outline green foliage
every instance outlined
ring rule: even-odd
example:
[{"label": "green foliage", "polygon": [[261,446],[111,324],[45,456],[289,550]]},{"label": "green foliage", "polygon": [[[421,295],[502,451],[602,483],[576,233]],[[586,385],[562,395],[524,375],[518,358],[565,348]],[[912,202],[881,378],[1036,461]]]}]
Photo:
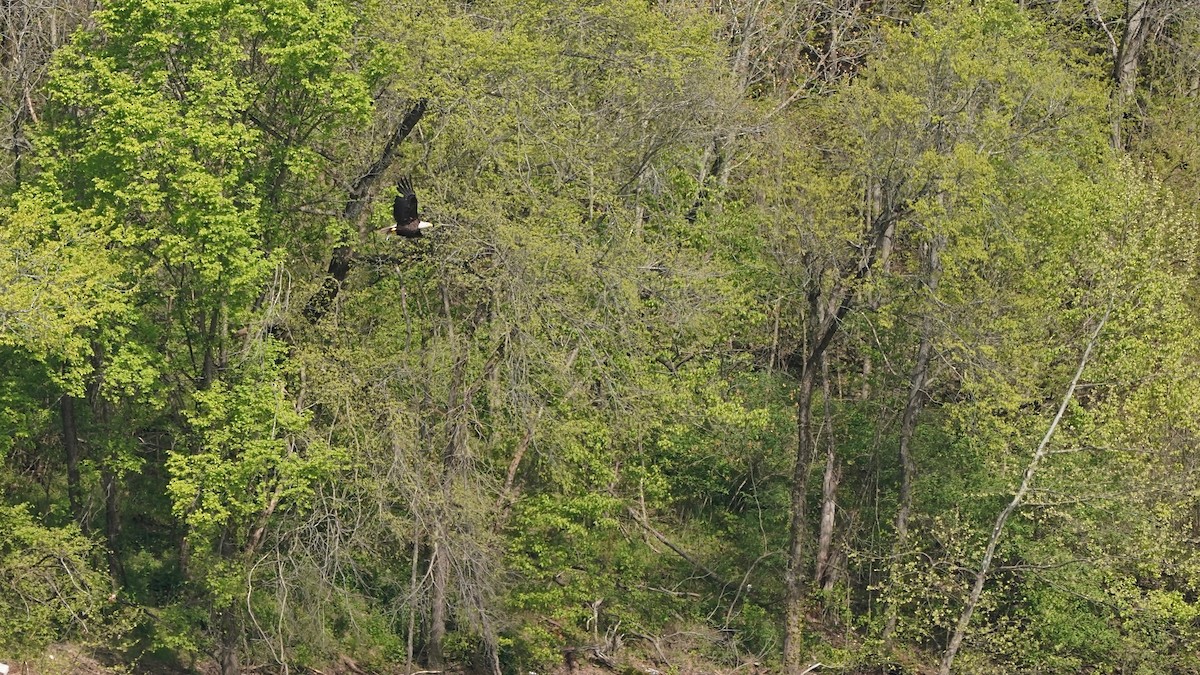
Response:
[{"label": "green foliage", "polygon": [[116,263],[105,250],[107,239],[95,230],[95,220],[61,210],[49,195],[33,192],[0,214],[0,245],[4,252],[0,267],[0,345],[21,350],[40,363],[74,393],[82,394],[82,374],[91,351],[86,335],[110,317],[121,312],[123,305],[122,294],[128,290],[117,278]]},{"label": "green foliage", "polygon": [[74,527],[48,528],[38,523],[24,506],[2,506],[0,510],[0,529],[6,533],[0,544],[0,574],[5,579],[0,589],[0,614],[6,618],[0,626],[0,649],[18,659],[37,656],[50,645],[65,640],[77,640],[100,646],[118,634],[123,623],[112,597],[104,574],[90,566],[95,546]]},{"label": "green foliage", "polygon": [[[918,668],[933,661],[954,628],[997,513],[1008,503],[1100,316],[1106,327],[1026,501],[1007,524],[959,663],[962,672],[1194,672],[1200,563],[1195,551],[1197,401],[1195,193],[1195,14],[1164,1],[1125,120],[1112,118],[1109,54],[1128,20],[1119,3],[877,2],[836,9],[812,0],[698,6],[688,2],[491,0],[112,0],[55,53],[49,79],[14,109],[13,153],[25,153],[24,116],[37,125],[22,179],[0,208],[0,528],[0,614],[0,650],[32,656],[56,640],[102,641],[130,628],[120,603],[147,607],[138,650],[193,659],[238,655],[292,669],[351,657],[368,668],[422,665],[516,672],[557,668],[566,653],[703,672],[773,660],[780,648],[789,535],[800,531],[810,654],[829,665]],[[822,321],[840,311],[816,379],[814,475],[796,475],[796,383]],[[895,458],[920,344],[932,353],[908,447],[916,467],[906,539],[895,532],[906,468]],[[390,221],[391,181],[412,174],[432,235],[406,242],[370,233]],[[834,500],[827,578],[812,580],[823,501]],[[334,249],[350,255],[326,311],[304,311],[330,282]],[[806,520],[791,530],[790,487],[807,477]],[[418,98],[428,109],[408,138],[384,154]],[[0,38],[0,80],[25,56]],[[1129,135],[1129,153],[1109,148],[1113,126]]]},{"label": "green foliage", "polygon": [[195,536],[206,539],[218,536],[231,523],[247,524],[277,508],[303,507],[311,502],[313,483],[335,470],[339,459],[319,444],[301,450],[292,435],[304,428],[304,417],[297,413],[280,386],[254,382],[235,385],[227,390],[222,382],[196,394],[197,408],[189,420],[191,429],[198,437],[197,452],[172,454],[165,465],[173,477],[167,488],[173,500],[173,510]]}]

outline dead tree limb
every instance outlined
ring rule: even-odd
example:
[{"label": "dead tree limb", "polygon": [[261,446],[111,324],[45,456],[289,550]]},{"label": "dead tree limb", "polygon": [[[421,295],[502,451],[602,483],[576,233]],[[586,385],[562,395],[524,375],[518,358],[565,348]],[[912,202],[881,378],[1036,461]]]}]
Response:
[{"label": "dead tree limb", "polygon": [[[380,155],[372,165],[352,183],[341,215],[346,220],[354,224],[356,230],[361,232],[365,213],[372,191],[394,160],[399,146],[412,132],[426,111],[427,99],[420,99],[405,115],[389,139]],[[354,260],[353,247],[349,244],[342,244],[334,248],[321,288],[312,296],[302,312],[312,324],[319,322],[328,311],[347,276]]]},{"label": "dead tree limb", "polygon": [[994,555],[1007,520],[1020,505],[1029,491],[1038,466],[1049,452],[1049,444],[1072,399],[1087,363],[1111,312],[1111,306],[1094,330],[1081,358],[1071,381],[1065,392],[1055,415],[1025,470],[1022,481],[1012,499],[998,515],[978,570],[975,575],[974,584],[958,620],[940,664],[939,675],[950,675],[953,662],[964,638],[967,627],[980,598]]},{"label": "dead tree limb", "polygon": [[627,507],[627,513],[645,530],[698,570],[703,572],[705,576],[711,578],[725,588],[730,587],[731,584],[714,571],[678,547],[663,534],[657,530],[641,517],[639,513],[631,507]]}]

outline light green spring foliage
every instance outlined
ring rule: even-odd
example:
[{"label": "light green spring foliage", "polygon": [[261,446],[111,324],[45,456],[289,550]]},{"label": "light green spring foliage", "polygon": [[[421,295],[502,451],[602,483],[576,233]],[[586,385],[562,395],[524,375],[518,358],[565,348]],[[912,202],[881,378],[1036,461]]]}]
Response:
[{"label": "light green spring foliage", "polygon": [[[38,140],[43,171],[36,186],[19,195],[12,214],[13,264],[12,324],[4,330],[5,341],[45,361],[66,392],[81,398],[87,390],[91,409],[79,416],[86,458],[129,480],[146,465],[139,427],[171,438],[168,462],[152,468],[172,480],[158,483],[159,494],[133,500],[138,508],[161,509],[164,502],[192,548],[191,586],[176,587],[172,601],[191,595],[221,608],[243,594],[246,578],[239,555],[252,536],[259,542],[273,514],[310,505],[314,483],[341,462],[320,439],[297,439],[305,418],[296,411],[278,370],[261,365],[281,356],[268,342],[231,359],[233,330],[248,321],[285,252],[276,245],[294,239],[267,232],[262,199],[302,163],[273,163],[303,126],[303,142],[323,142],[334,127],[363,120],[369,105],[362,80],[347,68],[346,36],[354,21],[342,4],[191,2],[116,2],[95,13],[95,25],[58,53],[50,90],[52,104]],[[189,642],[171,631],[195,632],[198,626],[166,622],[162,641]],[[33,309],[42,325],[16,323]],[[74,294],[69,304],[55,298]]]},{"label": "light green spring foliage", "polygon": [[116,278],[117,269],[105,249],[106,238],[94,230],[94,221],[58,210],[48,195],[34,195],[0,216],[4,225],[0,230],[0,246],[5,252],[0,271],[3,287],[0,297],[0,345],[23,351],[54,373],[57,366],[66,365],[65,384],[76,394],[82,394],[80,370],[86,365],[90,350],[85,334],[122,309],[124,292],[130,290]]},{"label": "light green spring foliage", "polygon": [[[790,169],[762,186],[755,207],[769,219],[766,230],[783,282],[829,294],[839,273],[857,259],[864,192],[878,185],[884,201],[904,208],[893,256],[859,292],[859,303],[880,302],[849,319],[847,341],[893,369],[894,387],[902,391],[920,317],[932,313],[936,356],[925,423],[916,435],[918,538],[930,543],[904,565],[903,583],[881,589],[905,607],[899,634],[933,647],[940,631],[953,627],[968,586],[953,570],[975,565],[996,513],[1012,491],[1082,351],[1086,332],[1110,306],[1114,313],[1080,398],[1058,447],[1080,451],[1054,461],[1028,517],[1013,526],[1015,542],[1001,551],[1003,565],[1045,565],[1054,572],[998,573],[983,598],[980,651],[962,667],[988,669],[988,655],[1052,672],[1069,672],[1083,663],[1135,661],[1145,624],[1087,634],[1105,622],[1071,592],[1103,602],[1106,577],[1075,570],[1123,556],[1169,559],[1141,536],[1161,542],[1170,507],[1147,523],[1140,508],[1117,514],[1107,506],[1129,509],[1128,492],[1163,480],[1129,472],[1128,460],[1147,446],[1143,438],[1079,439],[1082,427],[1103,434],[1155,427],[1164,419],[1189,419],[1186,384],[1146,379],[1146,372],[1174,373],[1187,379],[1188,366],[1160,348],[1188,326],[1191,244],[1166,233],[1188,231],[1154,182],[1107,157],[1104,90],[1075,74],[1077,64],[1049,50],[1042,29],[1008,3],[983,3],[919,15],[910,26],[889,31],[883,52],[826,110],[805,119],[831,128],[816,137],[835,139],[823,162],[801,148],[776,151]],[[856,447],[854,404],[835,419],[842,467],[877,460],[879,438]],[[943,276],[935,298],[923,286],[917,244],[943,240]],[[1142,523],[1137,539],[1124,525],[1109,544],[1077,546],[1070,541],[1127,516]],[[1022,584],[1047,605],[1027,615],[1004,603]],[[1162,603],[1157,589],[1129,603],[1177,608],[1170,622],[1187,616],[1187,603]],[[1104,413],[1099,388],[1121,389],[1119,412]],[[852,496],[843,494],[842,508],[860,508]],[[846,218],[846,204],[854,205],[859,218]],[[888,386],[887,379],[875,375],[872,387]]]},{"label": "light green spring foliage", "polygon": [[99,645],[118,636],[129,624],[118,616],[118,608],[109,597],[108,579],[89,564],[96,546],[75,527],[45,527],[23,506],[5,506],[0,509],[0,526],[6,534],[0,546],[0,571],[6,580],[0,592],[0,614],[6,618],[0,626],[0,647],[11,661],[39,658],[43,651],[65,634],[75,636],[90,644]]},{"label": "light green spring foliage", "polygon": [[[1027,505],[1011,520],[960,663],[964,673],[1194,670],[1197,561],[1185,534],[1194,528],[1195,326],[1190,174],[1152,158],[1187,129],[1190,108],[1155,89],[1152,124],[1131,160],[1108,150],[1108,91],[1096,36],[1066,26],[1069,7],[1037,14],[1010,2],[937,2],[916,15],[887,4],[849,24],[847,76],[793,92],[784,74],[824,67],[760,49],[833,20],[818,2],[711,7],[693,3],[383,0],[114,2],[57,54],[37,142],[39,174],[0,211],[0,356],[14,364],[0,380],[1,480],[42,511],[0,506],[31,548],[50,546],[84,584],[1,638],[27,653],[101,623],[99,550],[71,528],[58,408],[64,391],[77,397],[86,513],[102,514],[101,473],[119,477],[124,594],[158,613],[142,644],[192,655],[219,651],[231,615],[253,660],[319,668],[344,652],[376,669],[427,658],[442,553],[450,660],[513,672],[554,668],[566,649],[594,646],[668,667],[697,657],[709,671],[777,657],[795,432],[794,381],[823,303],[845,288],[853,305],[827,355],[832,399],[816,405],[821,453],[831,442],[839,475],[833,588],[812,653],[847,667],[874,657],[932,663],[967,594],[966,576],[1055,408],[1092,325],[1111,312],[1095,355]],[[926,330],[935,354],[912,447],[918,470],[908,546],[893,560],[898,423],[918,342]],[[348,193],[418,98],[429,110],[372,191],[363,223],[342,219]],[[368,235],[390,221],[391,181],[412,174],[425,218],[443,224],[418,243]],[[354,268],[319,322],[302,317],[336,244],[354,247]],[[868,221],[886,211],[896,216],[892,255],[855,280]],[[886,605],[900,608],[896,652],[825,651],[817,642],[873,639]],[[1154,51],[1156,79],[1186,93],[1187,65]],[[29,578],[0,602],[50,592],[61,578]],[[941,247],[942,279],[930,293],[921,251]],[[808,530],[815,533],[822,481],[813,473]],[[104,519],[83,516],[98,536]]]}]

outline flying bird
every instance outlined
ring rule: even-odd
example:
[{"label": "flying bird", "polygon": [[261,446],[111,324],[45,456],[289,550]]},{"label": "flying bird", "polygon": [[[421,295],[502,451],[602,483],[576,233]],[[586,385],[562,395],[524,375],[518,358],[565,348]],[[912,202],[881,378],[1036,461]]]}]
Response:
[{"label": "flying bird", "polygon": [[420,220],[418,213],[418,201],[409,178],[405,177],[398,182],[396,187],[398,192],[393,203],[393,212],[394,224],[378,231],[387,234],[395,234],[407,238],[415,238],[423,236],[421,230],[433,227],[432,223]]}]

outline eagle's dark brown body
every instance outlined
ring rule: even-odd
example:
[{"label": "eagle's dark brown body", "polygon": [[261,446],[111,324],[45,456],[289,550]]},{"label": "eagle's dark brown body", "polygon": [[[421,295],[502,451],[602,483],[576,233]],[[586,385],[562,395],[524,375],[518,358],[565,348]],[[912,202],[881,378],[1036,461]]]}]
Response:
[{"label": "eagle's dark brown body", "polygon": [[380,230],[380,232],[394,234],[407,238],[417,238],[422,236],[421,230],[432,227],[432,224],[421,220],[418,214],[418,201],[409,179],[405,178],[397,182],[398,193],[393,203],[393,214],[394,224]]}]

